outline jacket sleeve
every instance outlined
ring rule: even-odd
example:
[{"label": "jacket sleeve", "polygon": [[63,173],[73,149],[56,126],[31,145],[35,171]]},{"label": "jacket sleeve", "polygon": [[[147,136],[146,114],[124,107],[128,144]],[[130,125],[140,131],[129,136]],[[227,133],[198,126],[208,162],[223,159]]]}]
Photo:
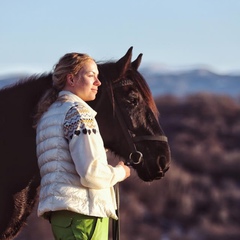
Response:
[{"label": "jacket sleeve", "polygon": [[82,185],[89,188],[98,189],[107,188],[111,187],[125,178],[125,171],[122,166],[118,166],[114,167],[108,164],[103,142],[99,132],[98,126],[96,121],[94,117],[89,110],[85,107],[79,106],[81,107],[72,107],[68,112],[65,119],[64,126],[64,130],[65,136],[69,142],[69,149],[76,168],[77,173],[80,175],[80,180]]}]

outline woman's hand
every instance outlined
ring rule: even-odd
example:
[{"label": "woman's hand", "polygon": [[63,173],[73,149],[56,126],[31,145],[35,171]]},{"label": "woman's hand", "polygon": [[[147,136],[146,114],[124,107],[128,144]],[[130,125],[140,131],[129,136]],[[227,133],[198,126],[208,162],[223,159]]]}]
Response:
[{"label": "woman's hand", "polygon": [[124,168],[126,175],[125,174],[125,179],[124,180],[130,176],[131,175],[131,171],[130,167],[126,166],[123,161],[121,161],[117,164],[120,165]]}]

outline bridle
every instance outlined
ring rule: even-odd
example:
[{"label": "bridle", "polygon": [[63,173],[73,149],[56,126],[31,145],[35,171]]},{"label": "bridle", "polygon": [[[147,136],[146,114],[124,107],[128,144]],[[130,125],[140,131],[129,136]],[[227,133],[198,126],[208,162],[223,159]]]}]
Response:
[{"label": "bridle", "polygon": [[[149,135],[133,136],[129,130],[125,121],[122,113],[120,109],[119,103],[117,99],[115,99],[115,104],[116,106],[115,111],[116,117],[118,120],[121,127],[123,133],[130,149],[130,153],[128,159],[129,160],[125,160],[125,164],[129,166],[137,165],[141,163],[143,160],[143,154],[139,151],[137,149],[136,144],[137,142],[146,141],[155,141],[168,142],[167,136],[163,135]],[[113,89],[126,86],[133,85],[132,81],[128,79],[123,79],[114,84],[113,82]]]}]

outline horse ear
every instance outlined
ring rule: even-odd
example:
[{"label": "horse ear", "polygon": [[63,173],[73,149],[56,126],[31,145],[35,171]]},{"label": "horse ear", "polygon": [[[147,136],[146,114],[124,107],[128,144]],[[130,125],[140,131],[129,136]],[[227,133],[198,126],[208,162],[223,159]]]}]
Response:
[{"label": "horse ear", "polygon": [[140,65],[142,58],[143,54],[141,54],[143,53],[139,54],[136,60],[131,63],[133,64],[131,64],[133,69],[137,70]]},{"label": "horse ear", "polygon": [[120,59],[116,62],[118,68],[121,75],[124,75],[128,68],[130,67],[132,55],[132,51],[133,47],[130,47],[125,55]]}]

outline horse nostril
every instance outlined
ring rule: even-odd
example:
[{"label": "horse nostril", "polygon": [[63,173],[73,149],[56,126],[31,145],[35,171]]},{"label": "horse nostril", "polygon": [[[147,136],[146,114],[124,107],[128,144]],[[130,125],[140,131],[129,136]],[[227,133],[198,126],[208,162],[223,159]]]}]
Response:
[{"label": "horse nostril", "polygon": [[163,178],[165,174],[169,169],[169,166],[167,157],[164,155],[160,155],[162,156],[159,156],[157,160],[157,164],[159,169],[159,176],[160,174]]},{"label": "horse nostril", "polygon": [[157,160],[157,164],[160,170],[161,170],[165,169],[167,161],[167,159],[165,155],[160,155],[162,156],[159,156]]}]

